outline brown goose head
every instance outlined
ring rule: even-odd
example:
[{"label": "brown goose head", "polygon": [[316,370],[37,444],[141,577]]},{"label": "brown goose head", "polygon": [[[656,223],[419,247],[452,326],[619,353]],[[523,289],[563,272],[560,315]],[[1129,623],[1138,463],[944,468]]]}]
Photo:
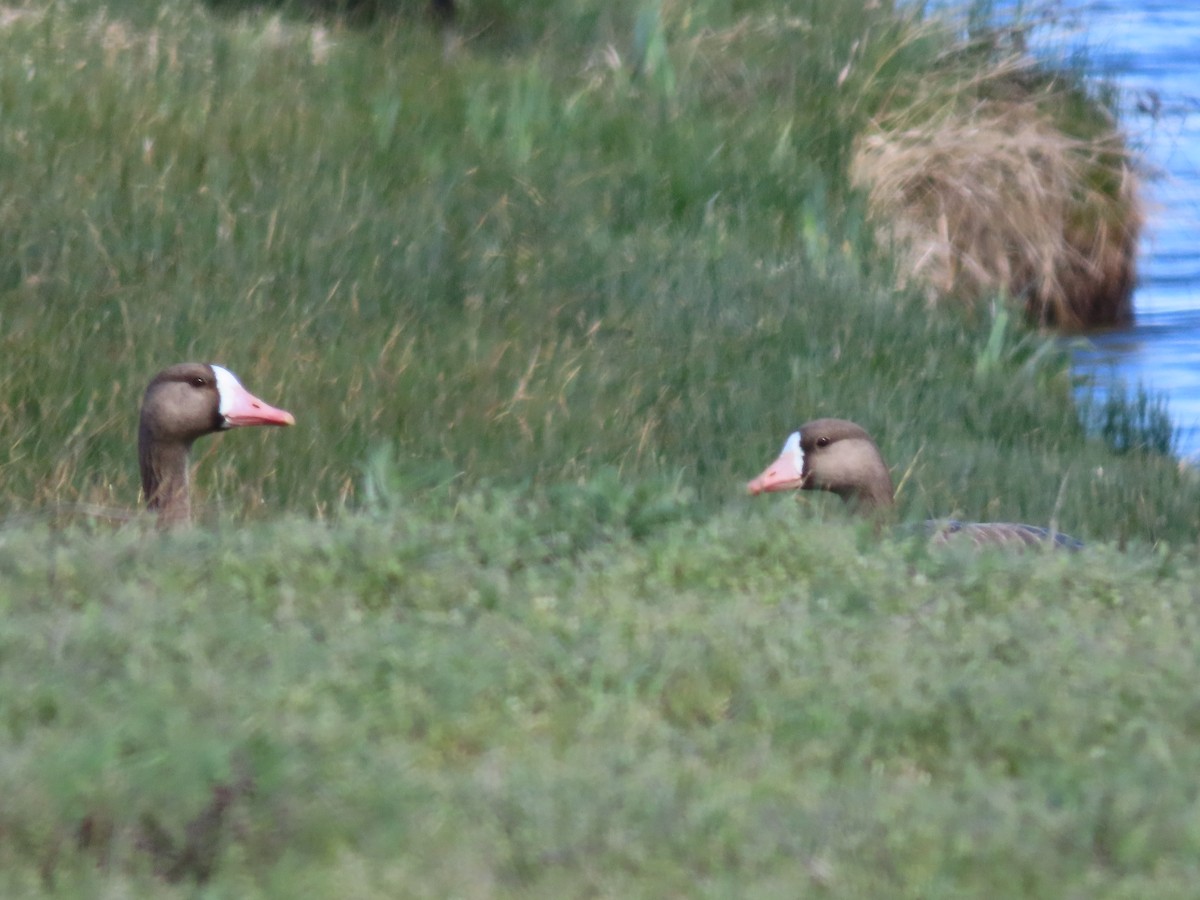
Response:
[{"label": "brown goose head", "polygon": [[293,425],[295,419],[290,413],[267,404],[248,392],[233,374],[223,367],[209,364],[187,363],[169,367],[156,375],[146,389],[141,408],[139,430],[139,454],[143,491],[149,509],[158,511],[160,523],[168,525],[189,521],[190,516],[187,458],[192,443],[203,435],[235,427],[257,425]]},{"label": "brown goose head", "polygon": [[848,420],[825,418],[809,422],[789,436],[779,457],[746,487],[752,495],[768,492],[791,490],[823,490],[837,494],[846,502],[865,509],[889,508],[894,503],[894,489],[890,473],[877,446],[863,428]]}]

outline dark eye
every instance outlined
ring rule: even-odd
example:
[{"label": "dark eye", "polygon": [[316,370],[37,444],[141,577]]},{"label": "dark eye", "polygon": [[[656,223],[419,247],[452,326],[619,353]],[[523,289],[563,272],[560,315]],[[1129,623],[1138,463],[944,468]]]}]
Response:
[{"label": "dark eye", "polygon": [[830,443],[830,439],[825,436],[821,436],[816,441],[816,445],[819,447],[825,447]]},{"label": "dark eye", "polygon": [[206,386],[207,382],[205,378],[199,376],[195,376],[190,382],[193,386],[198,387],[202,387]]}]

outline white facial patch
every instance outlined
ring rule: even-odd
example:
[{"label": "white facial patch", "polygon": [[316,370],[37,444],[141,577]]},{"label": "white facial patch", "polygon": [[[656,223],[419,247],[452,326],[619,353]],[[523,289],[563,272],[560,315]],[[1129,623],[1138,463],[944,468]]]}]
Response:
[{"label": "white facial patch", "polygon": [[790,455],[797,473],[804,473],[804,452],[801,445],[801,437],[800,432],[793,432],[788,437],[784,445],[780,455],[783,457]]},{"label": "white facial patch", "polygon": [[220,365],[211,364],[211,368],[215,376],[219,400],[218,412],[222,417],[226,416],[230,404],[234,398],[243,394],[245,390],[238,379],[229,371]]}]

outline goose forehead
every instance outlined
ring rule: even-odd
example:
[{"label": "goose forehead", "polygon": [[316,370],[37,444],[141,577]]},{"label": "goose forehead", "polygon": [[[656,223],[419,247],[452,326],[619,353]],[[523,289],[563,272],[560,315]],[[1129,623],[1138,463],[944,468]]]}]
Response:
[{"label": "goose forehead", "polygon": [[223,416],[235,398],[246,392],[236,376],[224,367],[212,363],[211,368],[214,373],[219,400],[218,412]]},{"label": "goose forehead", "polygon": [[781,452],[781,456],[791,456],[798,472],[803,471],[803,467],[805,454],[801,444],[801,435],[799,430],[790,434],[787,438]]}]

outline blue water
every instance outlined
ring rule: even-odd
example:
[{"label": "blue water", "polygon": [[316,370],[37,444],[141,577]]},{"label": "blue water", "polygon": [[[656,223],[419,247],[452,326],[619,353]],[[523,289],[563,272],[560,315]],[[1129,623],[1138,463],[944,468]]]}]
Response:
[{"label": "blue water", "polygon": [[1121,120],[1133,143],[1141,149],[1146,176],[1147,224],[1141,241],[1138,286],[1135,296],[1136,326],[1091,338],[1091,347],[1074,353],[1076,370],[1103,383],[1116,379],[1163,396],[1178,434],[1178,451],[1186,457],[1200,457],[1200,241],[1200,50],[1200,3],[1190,0],[1135,2],[1128,0],[1080,0],[1062,5],[1070,10],[1075,32],[1068,37],[1087,46],[1087,56],[1098,75],[1113,79],[1121,91]]},{"label": "blue water", "polygon": [[[1091,336],[1084,342],[1072,341],[1075,371],[1098,385],[1101,395],[1115,383],[1124,383],[1131,393],[1140,385],[1153,396],[1162,396],[1177,432],[1177,450],[1185,457],[1200,458],[1200,117],[1200,0],[1062,0],[1052,5],[1047,25],[1032,36],[1036,52],[1072,58],[1080,49],[1095,75],[1113,82],[1119,90],[1121,125],[1141,153],[1147,215],[1139,256],[1139,281],[1134,300],[1136,319],[1134,327]],[[1032,4],[1014,1],[1004,6],[1031,8]]]}]

